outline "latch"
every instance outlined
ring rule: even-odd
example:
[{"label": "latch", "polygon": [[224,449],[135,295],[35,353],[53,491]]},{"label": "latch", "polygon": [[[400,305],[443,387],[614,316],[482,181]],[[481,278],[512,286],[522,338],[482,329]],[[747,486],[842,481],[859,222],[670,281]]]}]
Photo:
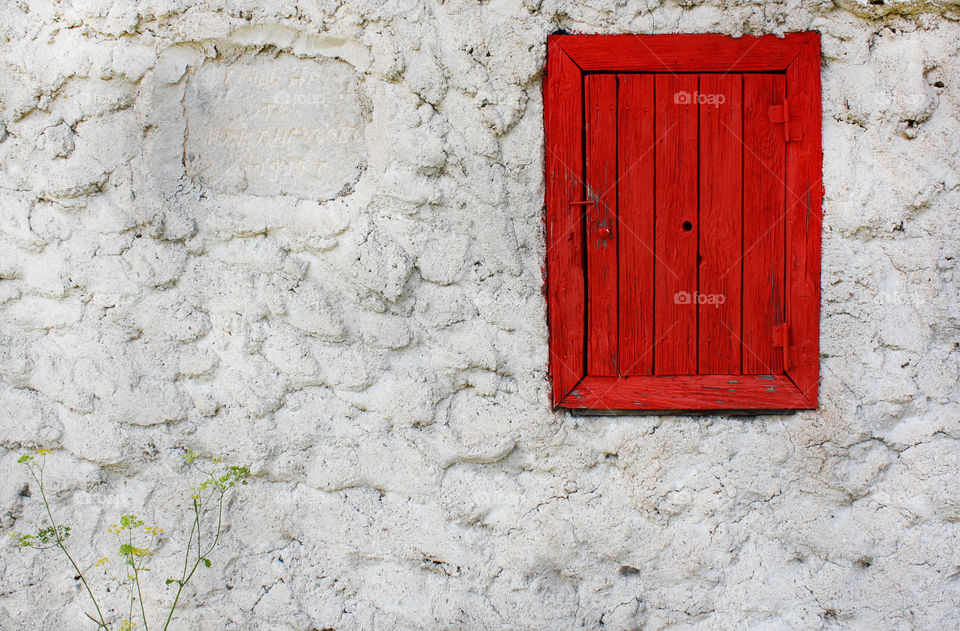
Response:
[{"label": "latch", "polygon": [[781,123],[785,126],[783,128],[784,142],[798,141],[802,139],[802,130],[795,119],[791,125],[789,101],[785,99],[781,105],[770,105],[768,114],[769,122],[774,123]]}]

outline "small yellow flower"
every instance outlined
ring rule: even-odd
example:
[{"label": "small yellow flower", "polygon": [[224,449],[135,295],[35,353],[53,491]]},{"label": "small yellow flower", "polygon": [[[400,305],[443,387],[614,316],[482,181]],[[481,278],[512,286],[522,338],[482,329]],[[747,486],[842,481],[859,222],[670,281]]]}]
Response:
[{"label": "small yellow flower", "polygon": [[42,456],[43,455],[47,455],[52,453],[52,451],[48,449],[44,448],[41,448],[37,450],[37,454]]},{"label": "small yellow flower", "polygon": [[109,557],[104,557],[96,561],[94,565],[97,566],[101,566],[107,563],[109,559],[107,558]]}]

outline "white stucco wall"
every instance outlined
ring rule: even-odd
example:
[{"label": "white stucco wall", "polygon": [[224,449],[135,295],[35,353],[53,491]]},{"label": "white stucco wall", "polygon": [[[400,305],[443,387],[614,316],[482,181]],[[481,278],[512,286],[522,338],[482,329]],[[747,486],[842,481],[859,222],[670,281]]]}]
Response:
[{"label": "white stucco wall", "polygon": [[[74,527],[73,548],[85,568],[110,550],[101,533],[124,512],[134,511],[179,537],[181,447],[252,467],[253,481],[232,507],[223,545],[188,595],[179,629],[946,629],[960,627],[960,280],[955,269],[960,252],[960,4],[956,0],[799,2],[502,0],[290,2],[152,0],[10,1],[0,7],[0,526],[24,530],[42,517],[16,458],[24,449],[51,448],[48,472],[54,505]],[[547,340],[541,270],[544,257],[542,77],[547,33],[567,31],[771,33],[815,29],[823,36],[824,200],[820,410],[785,416],[583,418],[550,411],[546,376]],[[0,543],[0,629],[81,629],[85,598],[60,558],[16,551],[11,540]],[[159,551],[148,608],[161,610],[164,570],[178,562],[172,543]]]}]

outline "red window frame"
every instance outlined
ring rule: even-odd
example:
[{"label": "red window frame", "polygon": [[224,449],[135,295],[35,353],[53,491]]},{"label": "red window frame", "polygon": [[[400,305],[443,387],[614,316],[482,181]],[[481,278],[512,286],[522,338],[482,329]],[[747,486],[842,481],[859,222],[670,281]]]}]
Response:
[{"label": "red window frame", "polygon": [[[820,38],[817,32],[735,38],[713,34],[639,35],[553,35],[549,36],[544,94],[547,257],[546,286],[550,340],[550,372],[553,406],[587,411],[721,411],[753,413],[817,408],[818,402],[822,176],[820,58]],[[733,73],[766,72],[784,74],[786,88],[785,132],[791,139],[785,145],[785,265],[784,314],[789,326],[775,332],[784,351],[784,374],[771,375],[591,376],[588,365],[585,249],[586,213],[576,200],[584,200],[584,78],[591,73]]]}]

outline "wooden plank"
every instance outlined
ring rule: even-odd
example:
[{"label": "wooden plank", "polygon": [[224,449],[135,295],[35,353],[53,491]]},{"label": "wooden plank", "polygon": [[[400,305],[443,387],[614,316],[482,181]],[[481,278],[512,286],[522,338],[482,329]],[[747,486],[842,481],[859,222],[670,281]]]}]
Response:
[{"label": "wooden plank", "polygon": [[770,122],[770,107],[782,105],[784,97],[784,75],[749,75],[744,77],[744,135],[743,316],[743,346],[742,369],[744,374],[779,374],[784,372],[782,348],[775,345],[774,328],[782,324],[784,316],[784,233],[785,148],[783,123]]},{"label": "wooden plank", "polygon": [[617,83],[615,75],[589,75],[584,78],[587,200],[594,202],[583,207],[586,219],[587,273],[587,374],[601,376],[617,376],[617,305],[618,301],[617,272]]},{"label": "wooden plank", "polygon": [[562,402],[563,407],[596,410],[641,410],[645,411],[710,410],[785,410],[809,408],[807,399],[786,375],[757,375],[745,376],[701,375],[692,376],[585,377]]},{"label": "wooden plank", "polygon": [[568,204],[583,195],[582,128],[582,101],[581,72],[566,53],[561,50],[555,38],[550,38],[548,46],[547,72],[544,85],[546,212],[547,253],[546,287],[550,337],[550,370],[554,405],[558,404],[584,375],[584,313],[585,295],[583,262],[581,208]]},{"label": "wooden plank", "polygon": [[816,36],[788,68],[786,75],[786,96],[789,106],[791,131],[799,135],[800,140],[786,143],[786,238],[789,255],[787,270],[787,321],[788,359],[787,374],[807,397],[811,407],[816,407],[819,375],[819,336],[822,194],[821,99],[819,34],[812,34]]},{"label": "wooden plank", "polygon": [[697,303],[698,315],[698,374],[740,374],[741,338],[742,174],[742,75],[701,75],[698,92],[700,149],[699,168],[699,254]]},{"label": "wooden plank", "polygon": [[656,178],[655,243],[655,307],[654,375],[695,374],[697,369],[696,349],[696,307],[694,303],[697,286],[696,256],[697,242],[697,164],[698,152],[697,107],[693,100],[698,88],[698,77],[694,75],[657,75],[655,79]]},{"label": "wooden plank", "polygon": [[619,75],[618,101],[619,261],[619,363],[621,375],[651,375],[653,367],[654,313],[654,186],[655,182],[654,77],[650,75]]},{"label": "wooden plank", "polygon": [[716,34],[599,35],[556,35],[556,39],[584,71],[635,72],[719,72],[728,73],[751,72],[781,72],[815,37],[819,42],[817,33],[792,33],[780,38],[774,35],[732,37]]}]

